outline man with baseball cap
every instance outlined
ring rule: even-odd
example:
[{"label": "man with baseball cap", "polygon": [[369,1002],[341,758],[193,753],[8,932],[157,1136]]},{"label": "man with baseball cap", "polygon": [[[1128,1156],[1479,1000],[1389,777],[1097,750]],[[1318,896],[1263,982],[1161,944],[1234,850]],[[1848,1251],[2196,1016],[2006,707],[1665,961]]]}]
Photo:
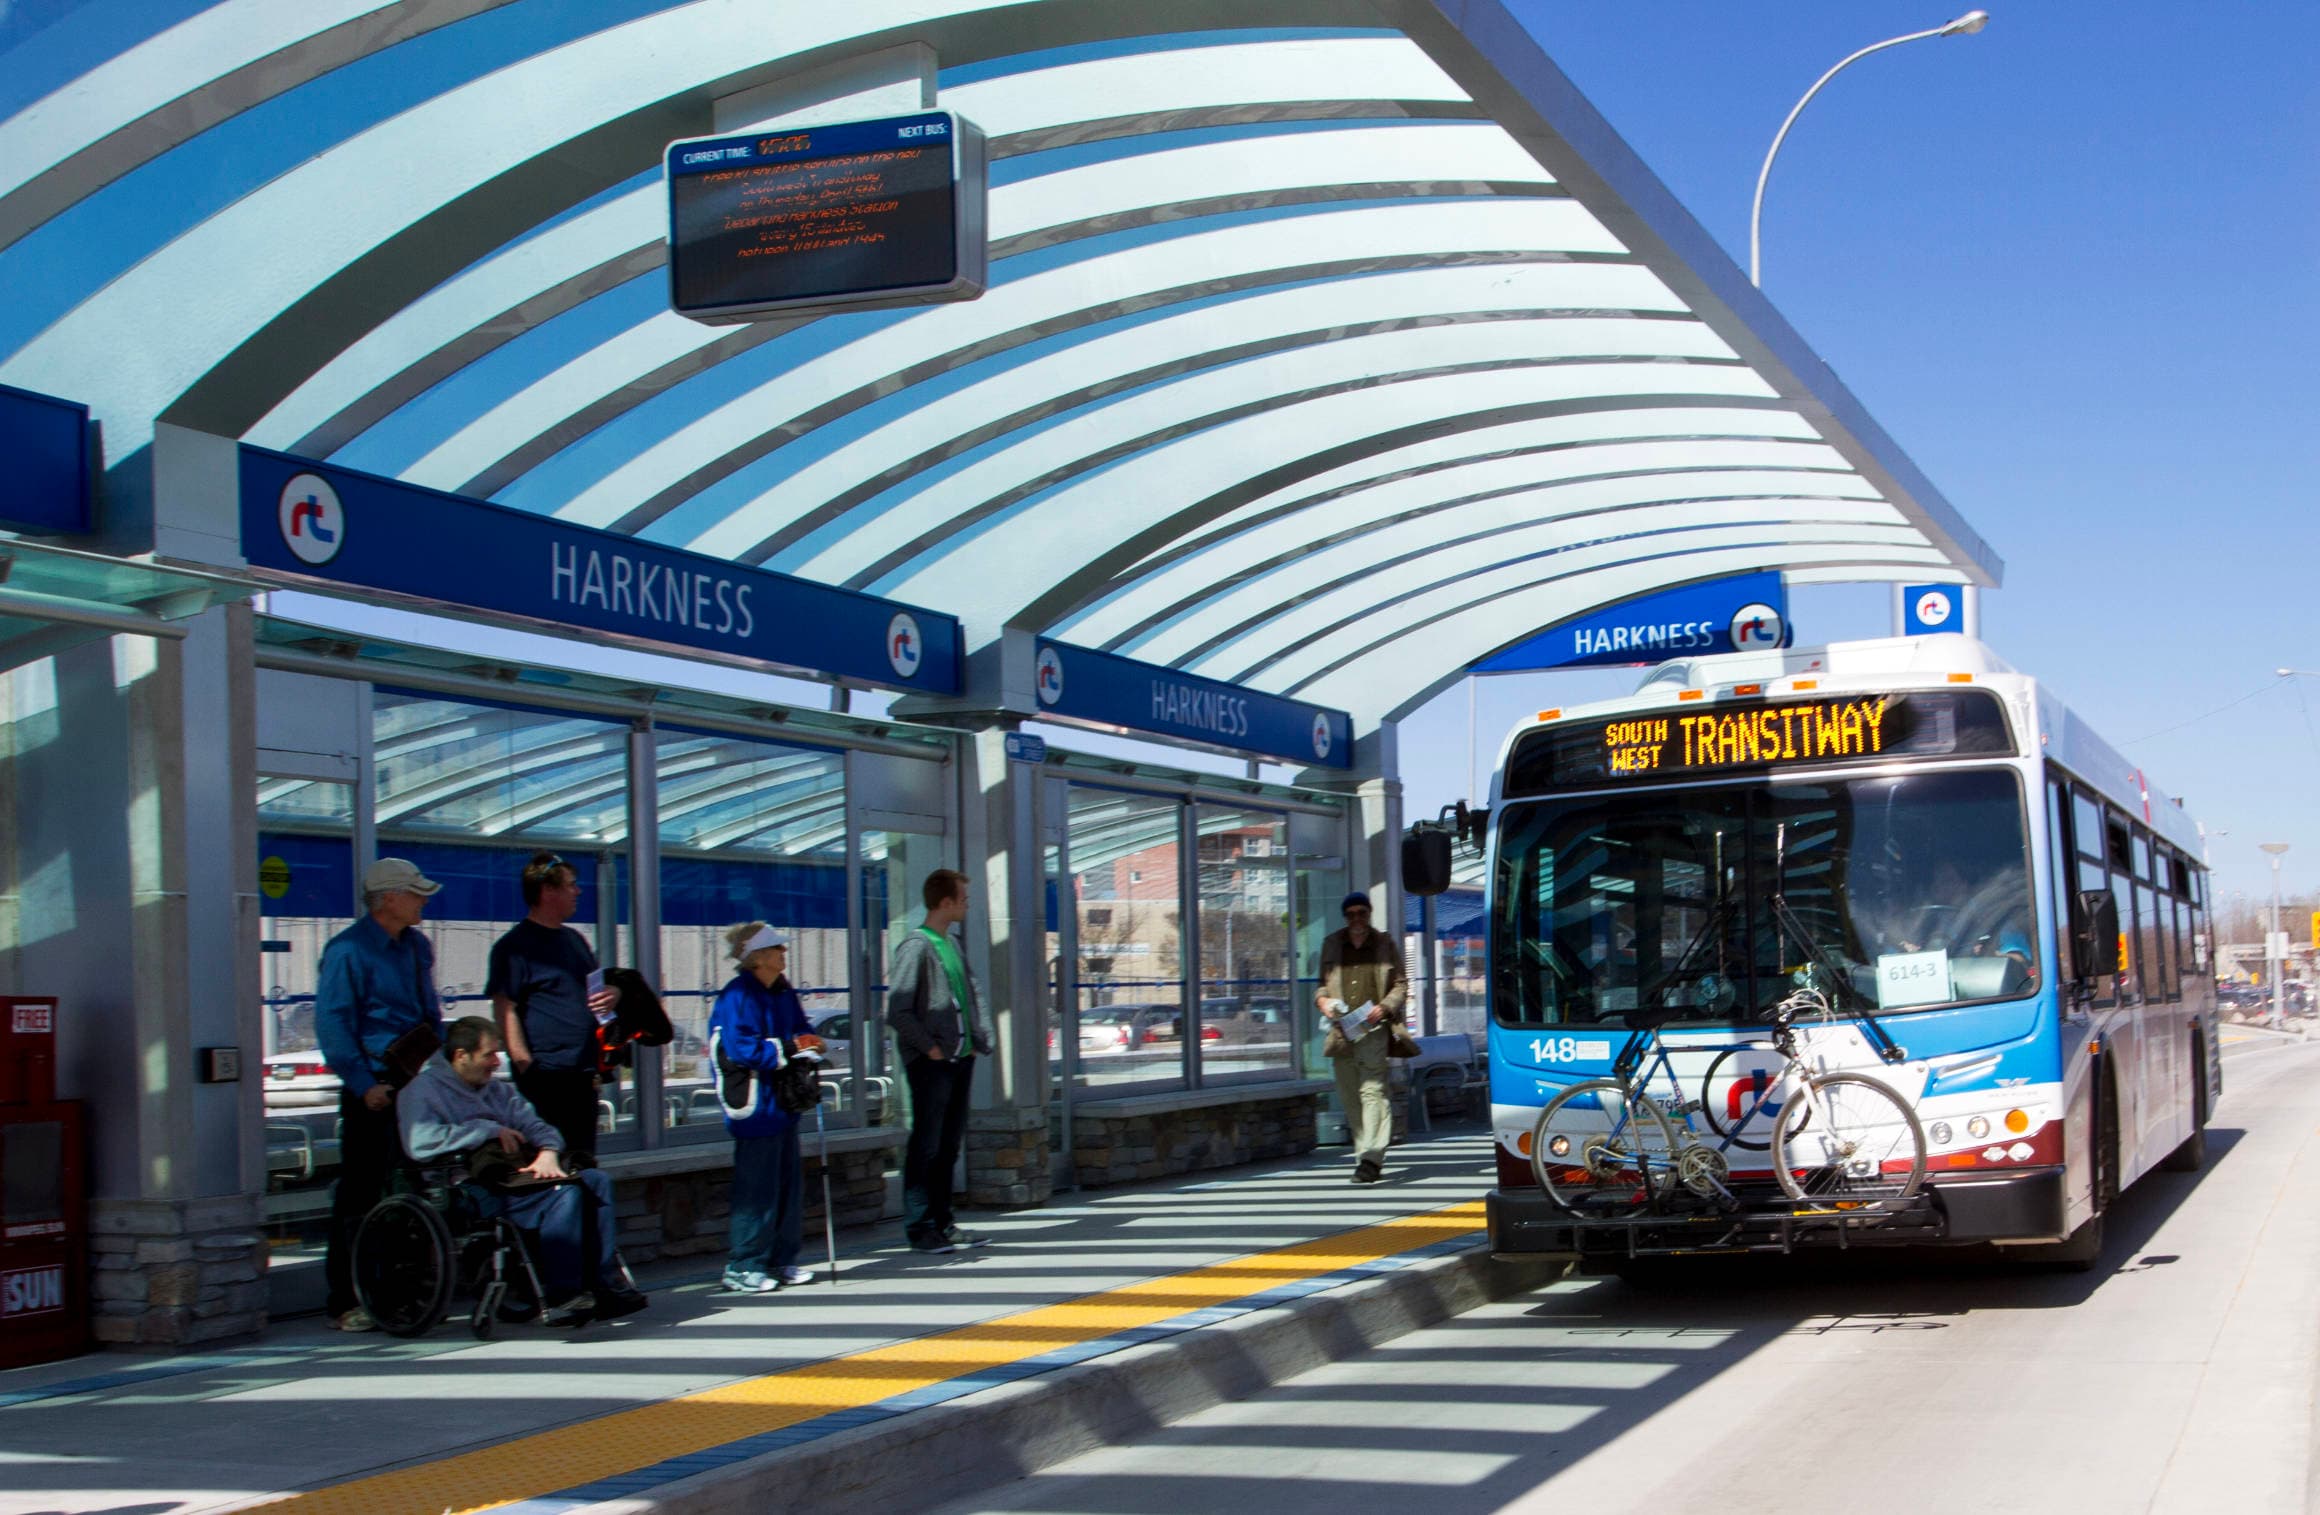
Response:
[{"label": "man with baseball cap", "polygon": [[442,888],[406,859],[381,857],[366,868],[360,884],[366,914],[327,943],[320,961],[315,999],[315,1027],[323,1058],[340,1079],[340,1162],[326,1262],[327,1310],[338,1330],[374,1330],[376,1325],[354,1294],[351,1268],[354,1233],[364,1215],[379,1201],[401,1156],[388,1051],[399,1039],[424,1025],[441,1039],[442,1019],[431,943],[416,928],[428,898]]}]

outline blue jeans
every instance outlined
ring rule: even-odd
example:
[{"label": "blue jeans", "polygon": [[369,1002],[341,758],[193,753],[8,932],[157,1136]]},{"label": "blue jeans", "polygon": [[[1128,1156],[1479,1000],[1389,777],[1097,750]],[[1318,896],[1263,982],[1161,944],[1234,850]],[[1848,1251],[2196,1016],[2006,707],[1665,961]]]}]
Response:
[{"label": "blue jeans", "polygon": [[470,1189],[482,1215],[503,1217],[532,1237],[546,1305],[560,1304],[583,1289],[618,1282],[616,1223],[611,1180],[599,1169],[582,1170],[578,1182],[502,1192],[478,1184]]},{"label": "blue jeans", "polygon": [[730,1198],[730,1268],[770,1273],[796,1264],[803,1233],[804,1188],[799,1127],[793,1123],[774,1135],[736,1136]]}]

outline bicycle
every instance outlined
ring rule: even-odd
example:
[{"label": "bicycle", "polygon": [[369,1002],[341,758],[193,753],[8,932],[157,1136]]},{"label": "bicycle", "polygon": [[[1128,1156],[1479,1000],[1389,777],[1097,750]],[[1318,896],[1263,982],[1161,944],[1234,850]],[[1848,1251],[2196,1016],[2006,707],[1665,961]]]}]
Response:
[{"label": "bicycle", "polygon": [[[1753,1103],[1728,1128],[1711,1117],[1712,1141],[1695,1128],[1694,1117],[1707,1112],[1708,1099],[1687,1100],[1657,1024],[1638,1029],[1615,1061],[1613,1076],[1582,1081],[1560,1092],[1540,1111],[1528,1149],[1535,1178],[1557,1205],[1577,1217],[1614,1217],[1648,1208],[1680,1191],[1733,1210],[1744,1202],[1731,1185],[1731,1148],[1762,1152],[1767,1144],[1743,1136],[1759,1113],[1772,1118],[1769,1146],[1772,1176],[1788,1200],[1847,1208],[1896,1207],[1916,1195],[1927,1169],[1925,1133],[1912,1107],[1888,1086],[1868,1074],[1843,1069],[1815,1072],[1798,1042],[1797,1016],[1831,1017],[1827,997],[1809,987],[1787,996],[1773,1011],[1770,1045],[1784,1060],[1776,1076],[1758,1082]],[[1744,1046],[1727,1049],[1708,1070],[1710,1087],[1716,1070]],[[1676,1091],[1673,1099],[1651,1093],[1660,1077]]]}]

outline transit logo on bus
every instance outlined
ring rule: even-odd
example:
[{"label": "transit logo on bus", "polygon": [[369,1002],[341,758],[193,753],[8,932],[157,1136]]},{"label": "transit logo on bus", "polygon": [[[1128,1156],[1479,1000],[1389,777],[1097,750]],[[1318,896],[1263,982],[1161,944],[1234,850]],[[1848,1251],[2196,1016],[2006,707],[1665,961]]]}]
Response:
[{"label": "transit logo on bus", "polygon": [[314,473],[299,473],[284,485],[278,504],[278,519],[283,543],[300,561],[313,566],[326,565],[338,555],[345,543],[345,518],[341,500],[330,483]]}]

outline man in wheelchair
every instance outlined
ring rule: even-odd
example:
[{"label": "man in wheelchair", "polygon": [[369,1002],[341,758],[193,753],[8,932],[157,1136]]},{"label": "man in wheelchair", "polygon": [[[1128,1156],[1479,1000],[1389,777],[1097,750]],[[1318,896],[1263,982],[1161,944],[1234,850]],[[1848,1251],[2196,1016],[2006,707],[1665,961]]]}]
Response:
[{"label": "man in wheelchair", "polygon": [[631,1313],[646,1306],[647,1295],[627,1285],[617,1255],[612,1184],[600,1169],[568,1173],[561,1160],[562,1138],[507,1081],[494,1076],[501,1063],[501,1040],[492,1020],[470,1016],[448,1023],[441,1052],[401,1092],[396,1103],[404,1148],[410,1159],[425,1165],[463,1157],[469,1170],[465,1191],[483,1217],[503,1217],[532,1239],[538,1263],[547,1326],[572,1326]]}]

